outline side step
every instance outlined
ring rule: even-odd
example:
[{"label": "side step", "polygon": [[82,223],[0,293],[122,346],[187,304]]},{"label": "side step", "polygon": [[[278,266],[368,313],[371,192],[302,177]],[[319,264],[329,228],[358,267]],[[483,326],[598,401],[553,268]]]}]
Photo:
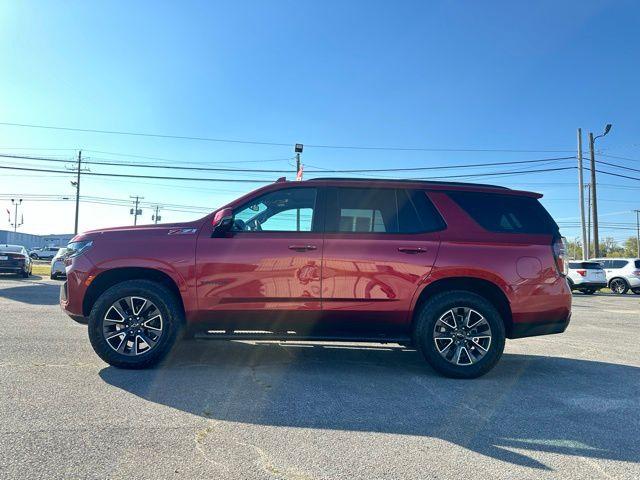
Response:
[{"label": "side step", "polygon": [[404,345],[411,345],[412,339],[408,336],[364,336],[342,335],[303,335],[292,331],[286,332],[252,331],[223,331],[217,330],[207,332],[195,333],[194,338],[200,340],[244,340],[267,341],[299,341],[322,342],[383,343],[398,343]]}]

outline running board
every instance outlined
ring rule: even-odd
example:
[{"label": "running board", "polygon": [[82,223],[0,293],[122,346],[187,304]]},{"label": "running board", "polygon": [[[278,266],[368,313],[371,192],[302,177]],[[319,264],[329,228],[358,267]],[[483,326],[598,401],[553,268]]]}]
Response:
[{"label": "running board", "polygon": [[292,341],[328,342],[379,343],[397,343],[405,345],[412,343],[411,337],[407,336],[388,337],[348,336],[322,335],[301,335],[294,332],[290,333],[286,332],[240,331],[241,332],[229,331],[217,331],[209,333],[198,333],[194,334],[194,338],[200,340],[237,340]]}]

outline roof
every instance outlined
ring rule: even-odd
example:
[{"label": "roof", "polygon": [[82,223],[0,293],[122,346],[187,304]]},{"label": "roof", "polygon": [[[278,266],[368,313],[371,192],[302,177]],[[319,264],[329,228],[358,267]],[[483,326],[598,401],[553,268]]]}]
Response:
[{"label": "roof", "polygon": [[425,180],[411,179],[354,178],[346,177],[319,177],[304,181],[306,183],[325,182],[329,184],[348,184],[355,185],[364,183],[368,185],[373,184],[377,184],[387,186],[395,186],[399,188],[403,188],[409,185],[415,188],[420,188],[444,191],[452,190],[467,191],[476,191],[490,193],[527,196],[541,199],[542,195],[534,192],[510,189],[506,187],[490,184]]},{"label": "roof", "polygon": [[433,181],[410,179],[392,179],[370,178],[333,177],[319,177],[307,180],[308,181],[338,181],[361,182],[378,182],[382,183],[395,182],[441,186],[458,186],[479,187],[483,187],[510,190],[506,187],[489,184],[485,184],[462,182]]}]

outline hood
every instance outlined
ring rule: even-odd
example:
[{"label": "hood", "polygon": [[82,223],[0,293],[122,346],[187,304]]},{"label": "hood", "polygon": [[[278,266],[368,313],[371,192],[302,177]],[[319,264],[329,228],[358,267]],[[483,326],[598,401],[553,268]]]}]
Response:
[{"label": "hood", "polygon": [[78,234],[71,239],[70,242],[94,239],[101,236],[124,235],[129,235],[138,237],[147,235],[151,236],[173,234],[177,235],[182,234],[197,234],[205,219],[200,219],[195,221],[144,225],[131,226],[111,227],[91,230]]}]

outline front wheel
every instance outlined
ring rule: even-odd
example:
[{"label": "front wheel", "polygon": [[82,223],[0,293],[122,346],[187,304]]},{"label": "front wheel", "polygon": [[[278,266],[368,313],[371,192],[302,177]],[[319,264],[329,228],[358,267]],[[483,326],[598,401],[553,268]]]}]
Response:
[{"label": "front wheel", "polygon": [[106,290],[97,300],[90,313],[88,333],[92,345],[96,353],[107,363],[120,368],[137,369],[150,367],[158,363],[168,354],[175,342],[183,323],[183,314],[173,293],[160,284],[145,280],[132,280],[120,283]]},{"label": "front wheel", "polygon": [[632,288],[631,290],[634,294],[639,295],[640,295],[640,288]]},{"label": "front wheel", "polygon": [[629,291],[629,286],[625,280],[621,278],[616,278],[610,281],[609,287],[613,293],[620,294],[625,294]]},{"label": "front wheel", "polygon": [[420,351],[430,365],[437,371],[446,376],[456,378],[475,378],[483,375],[493,368],[503,353],[505,341],[505,328],[501,317],[496,308],[485,298],[475,293],[464,291],[452,291],[435,295],[421,306],[414,329],[414,341]]}]

